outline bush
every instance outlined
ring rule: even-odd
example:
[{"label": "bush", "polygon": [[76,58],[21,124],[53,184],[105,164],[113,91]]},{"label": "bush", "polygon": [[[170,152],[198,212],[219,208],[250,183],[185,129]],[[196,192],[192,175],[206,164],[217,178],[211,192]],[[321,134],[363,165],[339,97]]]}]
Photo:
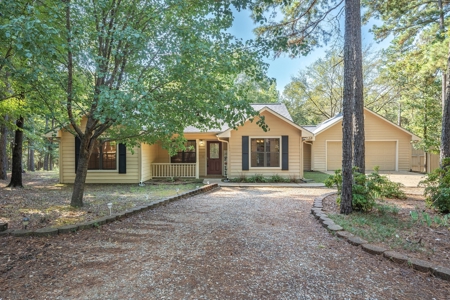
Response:
[{"label": "bush", "polygon": [[426,176],[426,179],[420,182],[418,186],[425,186],[424,194],[426,197],[426,201],[429,206],[438,209],[442,213],[450,213],[450,158],[444,158],[444,166],[446,167],[436,169],[431,173]]},{"label": "bush", "polygon": [[[373,197],[373,193],[371,193],[372,183],[367,181],[365,175],[357,172],[355,166],[352,170],[353,177],[352,192],[352,208],[357,211],[361,211],[366,212],[370,211],[375,205],[375,198]],[[337,201],[339,205],[341,200],[342,180],[342,174],[341,170],[336,170],[334,175],[330,176],[326,181],[325,179],[325,185],[328,187],[336,186],[338,190],[338,194]]]},{"label": "bush", "polygon": [[270,182],[275,183],[291,182],[290,181],[290,179],[286,178],[283,177],[277,174],[273,175],[272,175],[270,179]]},{"label": "bush", "polygon": [[375,167],[373,172],[368,176],[368,180],[373,183],[373,190],[375,198],[389,198],[406,199],[406,194],[400,189],[404,185],[400,183],[393,182],[386,177],[381,175],[378,173],[379,167]]},{"label": "bush", "polygon": [[[353,175],[352,194],[353,199],[352,202],[352,208],[357,211],[369,212],[375,205],[375,198],[399,198],[403,199],[406,198],[404,192],[400,190],[401,184],[390,181],[386,176],[382,176],[378,174],[378,168],[375,168],[371,174],[367,176],[364,174],[357,172],[357,168],[355,166],[352,171]],[[325,181],[325,185],[328,187],[336,186],[338,190],[338,195],[337,200],[340,205],[341,196],[340,196],[342,188],[342,174],[341,170],[336,170],[335,175],[331,176]]]}]

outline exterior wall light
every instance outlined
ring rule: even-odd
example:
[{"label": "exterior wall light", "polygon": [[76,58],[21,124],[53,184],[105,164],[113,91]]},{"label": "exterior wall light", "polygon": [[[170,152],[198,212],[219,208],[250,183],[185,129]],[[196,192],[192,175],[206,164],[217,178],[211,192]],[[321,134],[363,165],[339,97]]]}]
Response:
[{"label": "exterior wall light", "polygon": [[204,145],[204,141],[202,140],[200,140],[199,143],[200,146],[203,146]]},{"label": "exterior wall light", "polygon": [[29,223],[29,221],[30,221],[28,217],[24,216],[22,220],[22,224],[24,229],[27,229],[27,227]]}]

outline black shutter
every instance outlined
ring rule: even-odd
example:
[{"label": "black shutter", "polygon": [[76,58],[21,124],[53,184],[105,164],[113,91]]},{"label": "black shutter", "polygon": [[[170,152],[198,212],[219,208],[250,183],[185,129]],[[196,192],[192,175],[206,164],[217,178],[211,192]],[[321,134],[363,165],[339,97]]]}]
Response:
[{"label": "black shutter", "polygon": [[288,150],[288,136],[282,136],[282,170],[289,170]]},{"label": "black shutter", "polygon": [[75,136],[75,174],[77,170],[78,163],[80,152],[81,141],[78,136]]},{"label": "black shutter", "polygon": [[117,173],[124,174],[126,173],[126,145],[121,143],[120,142],[118,147],[119,157],[119,172]]},{"label": "black shutter", "polygon": [[242,170],[249,170],[249,136],[242,136]]}]

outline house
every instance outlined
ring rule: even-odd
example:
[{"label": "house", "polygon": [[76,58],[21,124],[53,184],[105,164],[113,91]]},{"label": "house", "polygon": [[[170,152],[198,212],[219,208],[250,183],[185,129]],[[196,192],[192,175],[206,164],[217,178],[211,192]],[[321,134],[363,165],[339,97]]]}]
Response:
[{"label": "house", "polygon": [[[171,157],[168,152],[158,144],[149,145],[144,143],[133,149],[127,149],[125,145],[114,142],[106,142],[95,147],[90,159],[86,183],[139,183],[153,178],[164,177],[189,177],[196,178],[216,176],[234,178],[242,175],[249,176],[260,174],[269,176],[277,174],[284,177],[297,178],[303,178],[303,139],[313,139],[312,133],[293,122],[291,117],[284,104],[256,104],[252,107],[265,117],[265,121],[271,130],[265,132],[254,122],[247,121],[236,129],[226,127],[219,129],[203,132],[193,127],[187,127],[184,132],[188,148]],[[77,139],[66,130],[62,129],[57,132],[60,143],[59,151],[60,163],[60,183],[73,183],[75,178],[75,171],[77,162],[78,144]]]},{"label": "house", "polygon": [[[420,138],[408,131],[370,110],[365,107],[364,111],[365,145],[365,156],[366,170],[370,171],[377,165],[381,171],[410,171],[412,166],[412,147],[411,143],[420,139]],[[323,171],[330,171],[341,169],[342,163],[342,113],[316,126],[304,126],[302,127],[314,133],[314,137],[310,140],[305,140],[303,148],[304,150],[304,166],[305,170]]]}]

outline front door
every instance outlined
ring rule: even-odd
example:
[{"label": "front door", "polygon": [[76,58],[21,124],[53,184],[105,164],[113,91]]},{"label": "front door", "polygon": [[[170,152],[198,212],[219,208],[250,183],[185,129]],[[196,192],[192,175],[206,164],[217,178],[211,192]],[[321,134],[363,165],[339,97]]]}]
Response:
[{"label": "front door", "polygon": [[215,141],[208,141],[207,144],[207,175],[222,175],[222,155],[221,142]]}]

